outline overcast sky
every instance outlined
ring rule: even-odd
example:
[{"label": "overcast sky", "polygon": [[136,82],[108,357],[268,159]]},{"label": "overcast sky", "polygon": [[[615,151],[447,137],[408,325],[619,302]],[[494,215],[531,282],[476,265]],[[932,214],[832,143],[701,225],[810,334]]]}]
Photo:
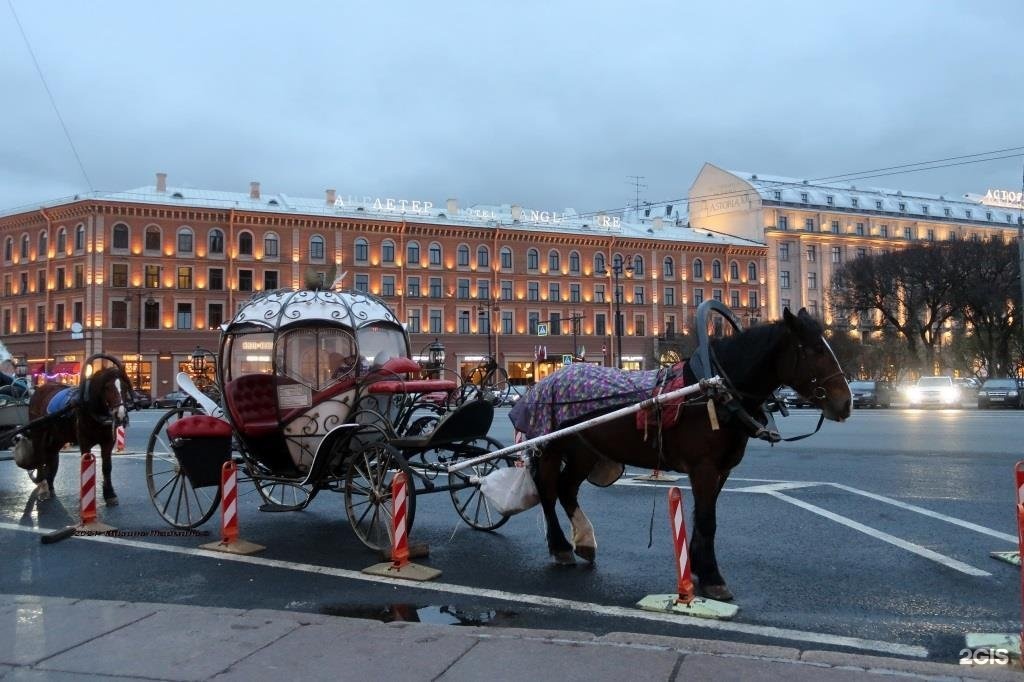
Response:
[{"label": "overcast sky", "polygon": [[[1024,2],[996,1],[716,2],[407,2],[180,2],[11,0],[42,70],[45,87],[7,3],[1,4],[0,210],[88,191],[118,191],[152,184],[155,171],[168,172],[170,185],[247,192],[250,180],[261,180],[264,191],[319,198],[327,187],[346,194],[473,203],[518,203],[535,208],[592,210],[625,206],[634,195],[627,175],[645,176],[641,199],[659,201],[682,197],[704,161],[730,169],[812,178],[1023,145]],[[870,180],[863,184],[950,194],[984,191],[988,186],[1020,190],[1022,158]],[[82,161],[80,168],[45,91],[48,85]]]}]

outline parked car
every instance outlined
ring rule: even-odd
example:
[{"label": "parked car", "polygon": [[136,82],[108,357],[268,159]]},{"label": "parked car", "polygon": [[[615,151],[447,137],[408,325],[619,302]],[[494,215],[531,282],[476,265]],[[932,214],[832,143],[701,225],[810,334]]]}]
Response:
[{"label": "parked car", "polygon": [[1011,378],[994,378],[986,380],[977,393],[977,405],[979,409],[986,409],[994,407],[1006,407],[1020,409],[1024,408],[1024,391],[1019,387],[1018,380]]},{"label": "parked car", "polygon": [[942,407],[960,407],[960,391],[950,376],[929,376],[920,378],[916,384],[907,391],[907,399],[911,407],[937,406]]},{"label": "parked car", "polygon": [[850,381],[849,385],[852,395],[854,407],[890,408],[892,404],[894,389],[889,382],[868,380],[862,381]]},{"label": "parked car", "polygon": [[182,391],[173,391],[153,401],[153,407],[158,408],[173,408],[180,407],[187,401],[191,399],[189,395]]},{"label": "parked car", "polygon": [[800,395],[796,390],[788,386],[783,386],[775,393],[781,401],[782,400],[787,407],[808,407],[812,404]]},{"label": "parked car", "polygon": [[968,378],[958,378],[954,380],[954,384],[959,388],[961,400],[966,401],[975,399],[980,388],[981,383],[977,378],[970,377]]},{"label": "parked car", "polygon": [[152,406],[153,403],[151,395],[147,392],[137,389],[133,389],[131,395],[132,400],[136,409],[146,409]]}]

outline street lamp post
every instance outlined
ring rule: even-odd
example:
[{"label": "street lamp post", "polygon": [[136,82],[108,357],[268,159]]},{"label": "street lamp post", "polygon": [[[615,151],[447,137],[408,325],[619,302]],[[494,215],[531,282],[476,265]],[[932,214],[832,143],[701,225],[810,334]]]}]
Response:
[{"label": "street lamp post", "polygon": [[[624,266],[622,257],[617,255],[614,260],[611,271],[614,278],[614,301],[615,305],[614,314],[615,319],[616,355],[616,365],[618,369],[622,369],[622,346],[623,322],[620,308],[621,304],[622,292],[619,282],[619,278],[623,273],[632,274],[633,270],[632,265],[627,263]],[[597,273],[600,275],[608,275],[607,269]]]},{"label": "street lamp post", "polygon": [[493,333],[492,328],[492,312],[501,310],[496,302],[489,300],[480,300],[477,304],[478,319],[486,317],[487,321],[488,351],[488,357],[496,361],[495,354],[492,349],[492,337]]},{"label": "street lamp post", "polygon": [[[140,289],[141,290],[129,291],[125,299],[129,304],[134,296],[137,302],[136,309],[137,314],[136,337],[135,382],[134,388],[141,391],[141,350],[142,328],[143,317],[142,312],[143,305],[150,305],[156,302],[150,292]],[[148,294],[148,298],[143,302],[143,294]]]}]

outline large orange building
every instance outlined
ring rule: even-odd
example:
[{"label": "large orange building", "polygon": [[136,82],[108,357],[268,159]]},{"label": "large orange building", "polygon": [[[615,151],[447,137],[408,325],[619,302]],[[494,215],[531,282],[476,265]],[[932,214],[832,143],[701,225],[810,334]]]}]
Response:
[{"label": "large orange building", "polygon": [[[761,317],[765,299],[766,246],[747,239],[694,230],[670,207],[645,216],[579,215],[572,211],[540,211],[513,205],[460,207],[455,199],[439,205],[423,200],[342,196],[330,189],[320,200],[264,193],[255,181],[246,194],[166,186],[166,176],[158,173],[156,185],[125,192],[73,198],[30,210],[0,214],[3,296],[0,300],[0,337],[13,355],[27,357],[32,373],[74,379],[84,358],[101,351],[125,358],[129,375],[156,396],[167,392],[197,346],[216,349],[220,327],[254,291],[302,286],[307,275],[381,295],[407,325],[415,355],[437,338],[446,345],[449,368],[466,371],[492,352],[514,380],[529,382],[559,366],[563,353],[614,366],[618,347],[614,325],[616,306],[622,314],[621,356],[625,368],[649,368],[678,345],[702,299],[717,297],[749,318]],[[536,348],[546,347],[547,360],[535,364]]]}]

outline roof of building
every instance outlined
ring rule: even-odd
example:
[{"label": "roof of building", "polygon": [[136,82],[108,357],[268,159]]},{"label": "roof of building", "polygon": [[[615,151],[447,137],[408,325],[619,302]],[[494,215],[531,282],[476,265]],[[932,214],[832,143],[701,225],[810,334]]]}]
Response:
[{"label": "roof of building", "polygon": [[[131,203],[138,203],[332,217],[369,218],[397,220],[405,219],[423,223],[484,228],[495,228],[565,234],[588,234],[614,236],[626,239],[645,239],[742,246],[762,246],[758,241],[691,228],[687,223],[686,214],[668,207],[663,217],[657,207],[643,212],[625,211],[627,218],[608,212],[578,213],[569,207],[560,211],[543,211],[510,204],[458,207],[454,215],[448,215],[447,202],[438,204],[429,201],[338,195],[333,205],[325,198],[317,199],[262,192],[255,198],[249,192],[232,192],[169,186],[160,192],[155,184],[125,191],[108,193],[98,192],[39,205],[44,208],[86,199]],[[2,212],[0,216],[23,213],[36,207]]]},{"label": "roof of building", "polygon": [[871,213],[885,213],[919,219],[943,219],[1016,225],[1020,211],[1005,207],[982,204],[976,195],[966,195],[962,198],[920,192],[871,187],[855,182],[826,182],[730,170],[728,172],[754,186],[764,201],[813,206],[830,210],[844,210]]}]

